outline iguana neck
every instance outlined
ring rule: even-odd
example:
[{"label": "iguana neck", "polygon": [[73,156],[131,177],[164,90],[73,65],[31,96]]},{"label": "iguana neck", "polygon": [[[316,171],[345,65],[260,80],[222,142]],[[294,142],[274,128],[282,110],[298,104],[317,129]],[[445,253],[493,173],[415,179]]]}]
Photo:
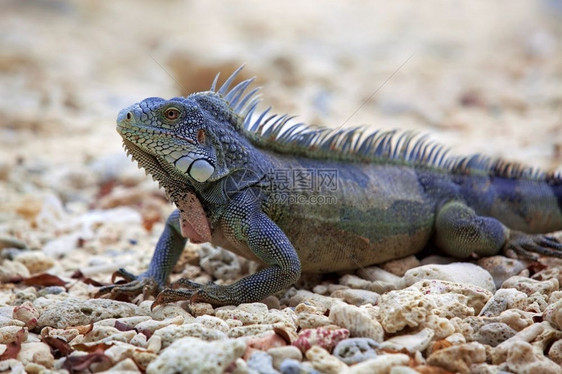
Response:
[{"label": "iguana neck", "polygon": [[195,188],[185,178],[176,176],[178,174],[172,166],[163,161],[159,161],[158,157],[152,155],[144,151],[133,143],[125,139],[124,138],[123,143],[128,154],[137,162],[139,166],[145,169],[146,173],[151,175],[153,179],[158,182],[160,187],[164,189],[168,198],[177,205],[182,202],[183,198],[187,192],[194,192]]}]

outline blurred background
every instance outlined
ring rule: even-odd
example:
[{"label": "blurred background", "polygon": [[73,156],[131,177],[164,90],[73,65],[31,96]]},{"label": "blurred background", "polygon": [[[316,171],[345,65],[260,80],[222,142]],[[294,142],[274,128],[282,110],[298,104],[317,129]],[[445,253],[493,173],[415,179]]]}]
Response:
[{"label": "blurred background", "polygon": [[[119,109],[150,96],[171,97],[208,89],[216,72],[224,78],[244,63],[243,77],[258,76],[257,85],[262,86],[263,110],[271,104],[276,112],[295,114],[302,121],[334,127],[364,125],[374,128],[409,128],[428,133],[460,154],[479,152],[521,161],[550,170],[562,168],[562,1],[382,1],[264,1],[232,0],[226,2],[186,0],[147,1],[51,0],[0,0],[2,11],[0,15],[0,232],[8,232],[41,246],[59,234],[50,230],[26,239],[26,230],[42,226],[38,218],[45,215],[45,199],[51,199],[53,221],[56,214],[135,204],[143,209],[143,226],[150,229],[168,207],[153,183],[125,157],[114,123]],[[153,207],[146,195],[123,194],[123,187],[140,186],[157,200]]]}]

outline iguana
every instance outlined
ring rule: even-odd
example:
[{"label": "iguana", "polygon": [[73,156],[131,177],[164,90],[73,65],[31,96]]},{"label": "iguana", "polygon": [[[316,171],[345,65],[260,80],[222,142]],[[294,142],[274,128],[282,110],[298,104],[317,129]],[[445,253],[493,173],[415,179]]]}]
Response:
[{"label": "iguana", "polygon": [[[247,92],[254,78],[245,80],[230,89],[242,66],[217,89],[218,74],[208,91],[170,99],[148,98],[121,111],[117,119],[117,131],[122,136],[125,149],[164,189],[177,208],[168,218],[147,271],[137,277],[120,268],[118,272],[128,283],[103,287],[99,293],[126,294],[159,293],[154,305],[179,300],[204,301],[215,305],[236,304],[258,301],[293,284],[303,272],[334,272],[359,268],[415,254],[431,243],[445,253],[462,259],[474,253],[483,257],[511,250],[522,256],[536,258],[537,254],[562,257],[562,243],[544,233],[562,229],[562,175],[480,155],[464,157],[449,156],[446,149],[413,132],[377,131],[368,134],[360,128],[334,130],[292,123],[292,117],[269,114],[270,108],[258,115],[258,88]],[[197,284],[187,279],[178,280],[171,288],[163,288],[188,239],[195,243],[208,242],[266,265],[263,269],[230,285]]]}]

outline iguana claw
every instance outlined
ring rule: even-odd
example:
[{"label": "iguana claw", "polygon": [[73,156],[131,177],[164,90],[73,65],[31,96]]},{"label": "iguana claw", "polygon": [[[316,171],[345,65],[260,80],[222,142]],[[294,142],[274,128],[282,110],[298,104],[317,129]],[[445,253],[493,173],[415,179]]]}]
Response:
[{"label": "iguana claw", "polygon": [[[121,296],[136,296],[142,293],[143,299],[147,299],[149,296],[157,294],[160,288],[159,284],[154,278],[150,277],[137,276],[129,272],[122,268],[115,271],[112,275],[111,285],[101,287],[95,295],[96,298],[109,293],[111,298],[115,299]],[[115,283],[116,277],[122,277],[126,283]]]},{"label": "iguana claw", "polygon": [[158,306],[172,302],[188,300],[191,303],[189,304],[201,301],[200,296],[201,290],[195,289],[177,289],[167,288],[160,292],[151,306],[151,311]]},{"label": "iguana claw", "polygon": [[555,238],[550,236],[540,235],[531,235],[517,232],[513,232],[505,248],[506,251],[511,250],[521,257],[535,261],[538,260],[538,254],[560,258],[562,258],[562,243]]}]

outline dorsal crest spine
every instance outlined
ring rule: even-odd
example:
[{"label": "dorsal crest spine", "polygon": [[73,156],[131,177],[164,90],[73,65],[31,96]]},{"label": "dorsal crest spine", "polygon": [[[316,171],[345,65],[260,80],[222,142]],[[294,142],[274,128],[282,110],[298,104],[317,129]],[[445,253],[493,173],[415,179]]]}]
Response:
[{"label": "dorsal crest spine", "polygon": [[219,74],[217,74],[209,91],[221,96],[242,121],[240,132],[256,145],[279,152],[314,158],[356,162],[389,163],[402,164],[435,169],[456,174],[475,174],[514,179],[544,180],[554,184],[562,184],[562,178],[559,173],[547,172],[518,163],[476,154],[468,156],[451,156],[448,149],[428,139],[427,135],[421,135],[413,131],[375,131],[367,134],[364,129],[357,127],[346,129],[331,129],[324,127],[307,125],[303,123],[291,123],[295,116],[270,114],[271,106],[256,117],[256,110],[260,101],[259,86],[246,93],[247,89],[255,81],[254,77],[243,81],[229,89],[245,65],[241,65],[217,90]]}]

